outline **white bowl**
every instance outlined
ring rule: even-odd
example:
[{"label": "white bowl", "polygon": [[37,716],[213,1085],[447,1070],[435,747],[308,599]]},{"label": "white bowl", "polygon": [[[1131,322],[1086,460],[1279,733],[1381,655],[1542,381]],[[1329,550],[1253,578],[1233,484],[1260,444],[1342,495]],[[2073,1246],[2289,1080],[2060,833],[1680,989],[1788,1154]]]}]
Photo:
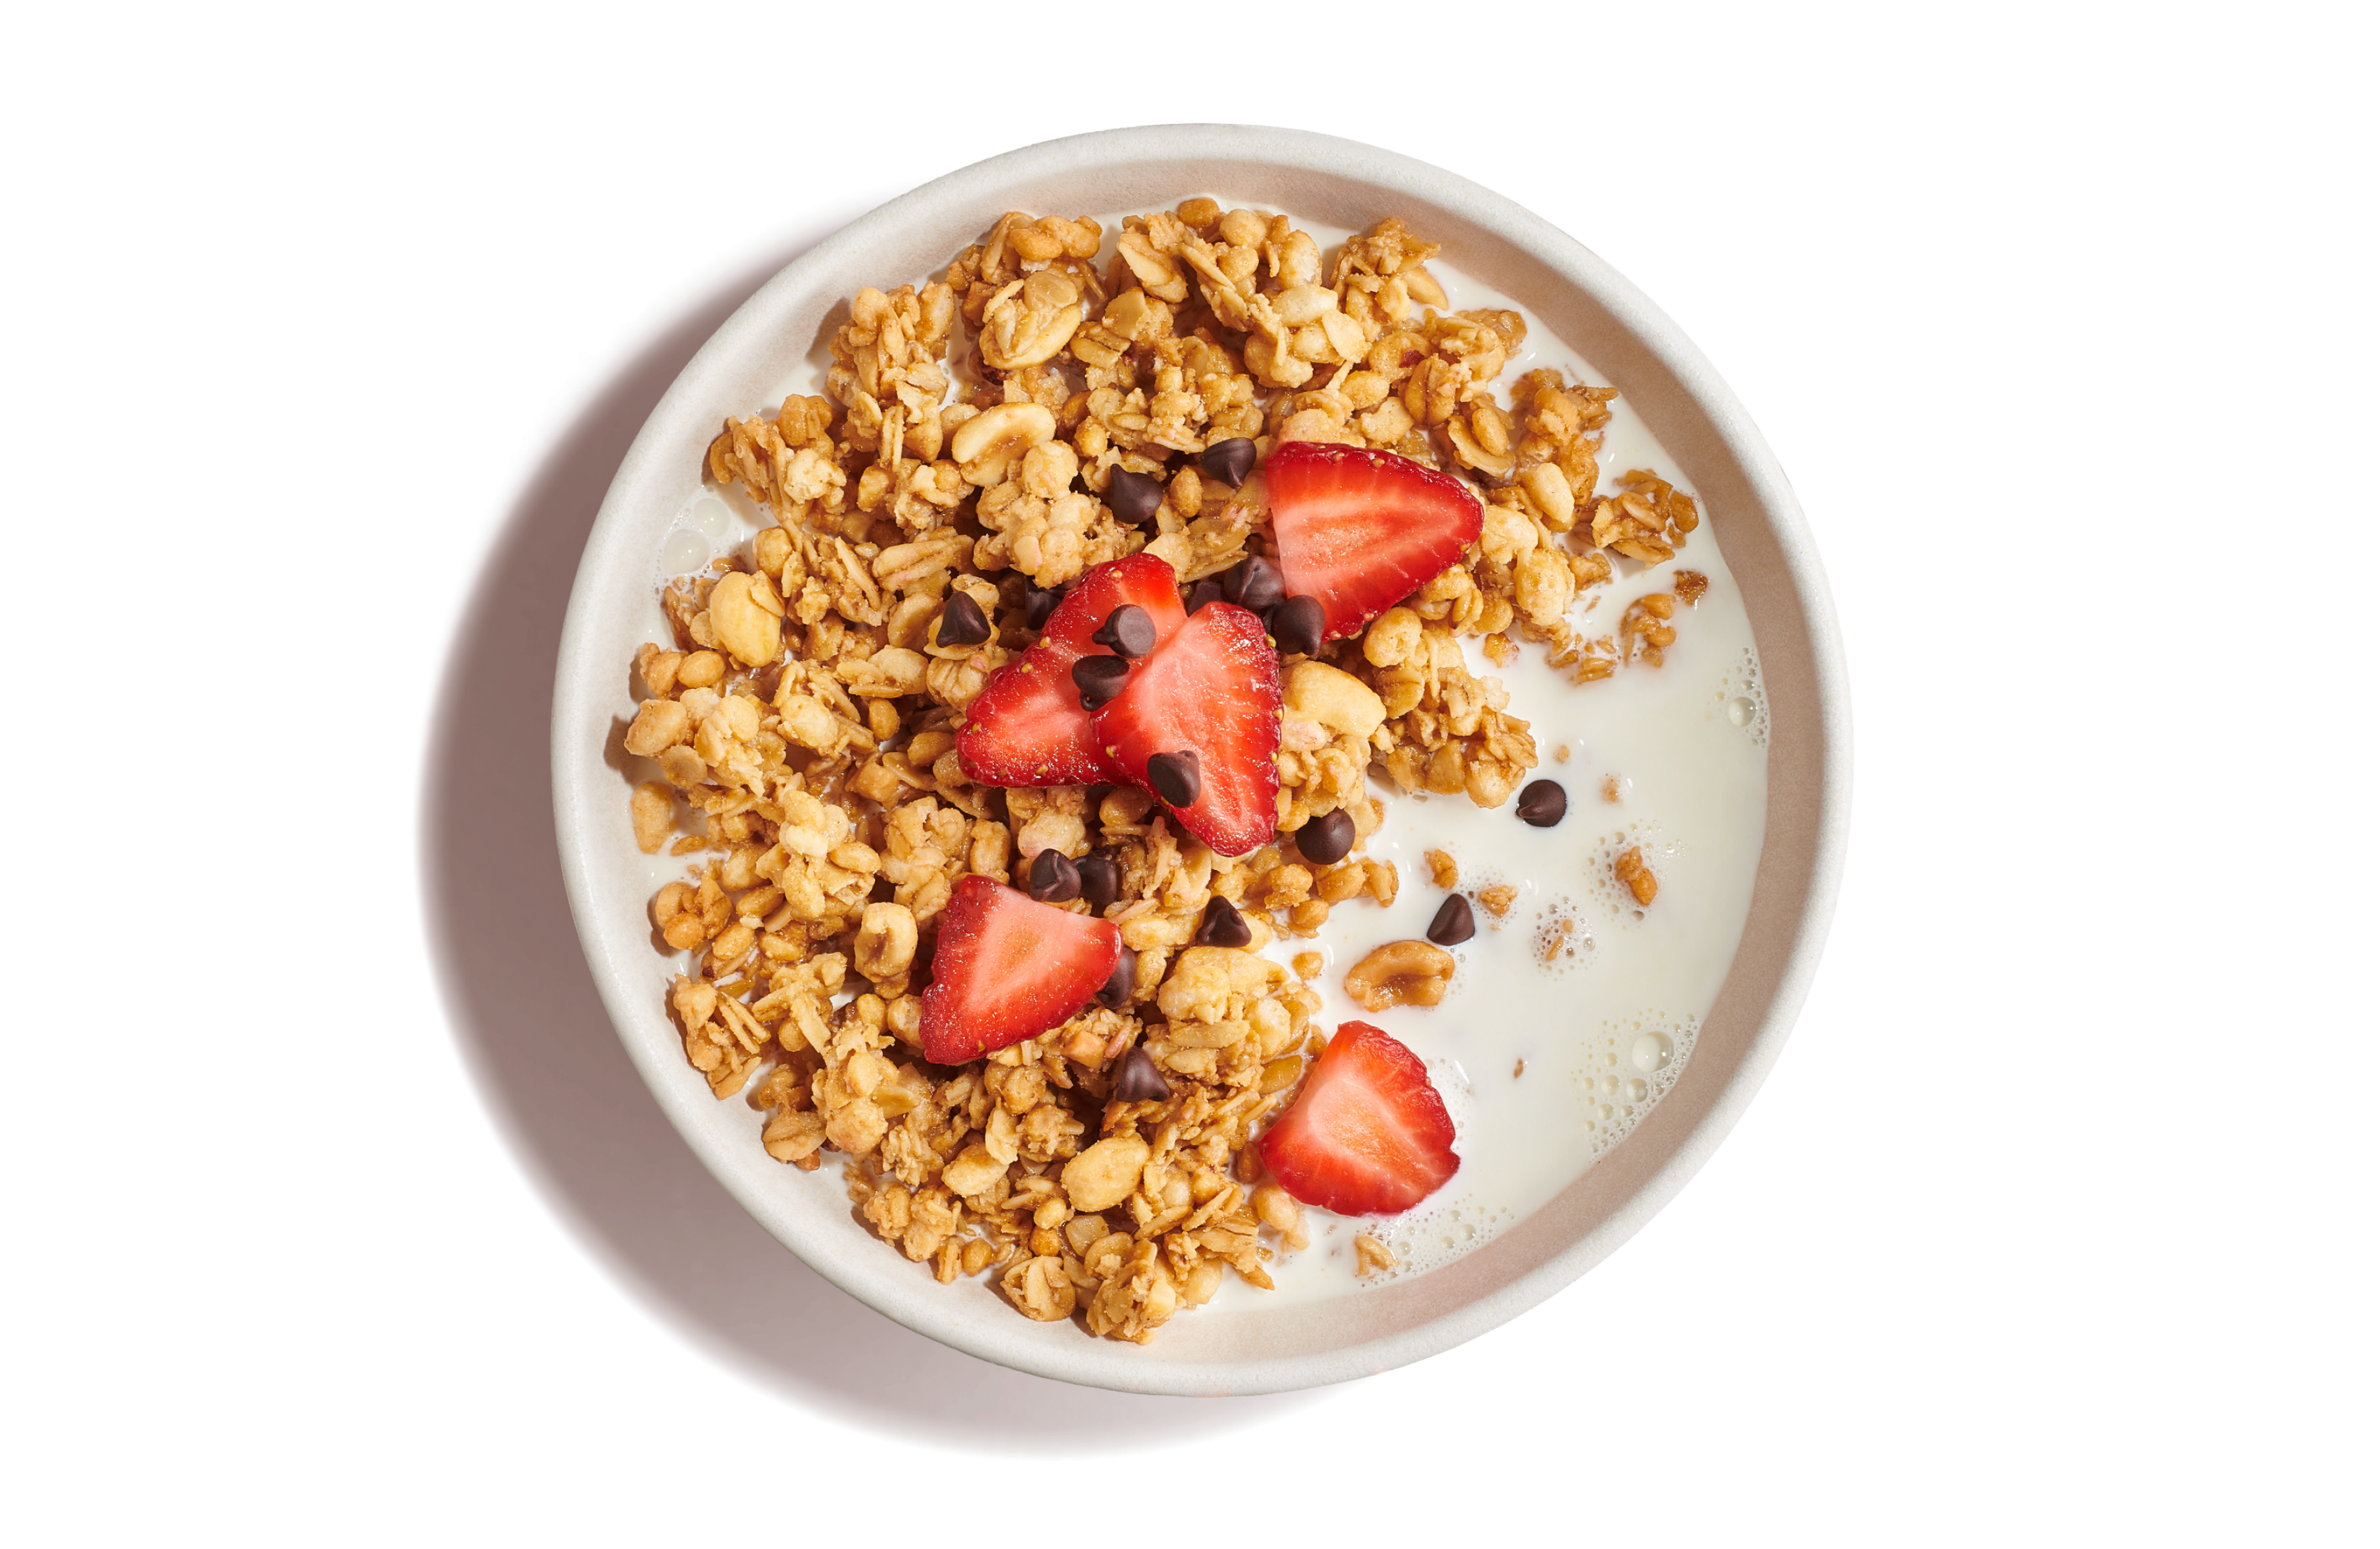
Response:
[{"label": "white bowl", "polygon": [[[1834,902],[1848,819],[1849,717],[1840,647],[1819,562],[1787,479],[1738,403],[1691,344],[1634,288],[1571,237],[1502,197],[1433,167],[1367,146],[1300,131],[1241,126],[1173,126],[1111,131],[1038,144],[965,168],[891,201],[820,244],[764,284],[695,356],[652,413],[614,478],[587,542],[562,636],[552,722],[552,781],[567,894],[597,986],[634,1062],[688,1145],[744,1207],[820,1275],[901,1324],[976,1356],[1050,1377],[1128,1391],[1187,1394],[1259,1393],[1329,1384],[1401,1365],[1467,1340],[1553,1294],[1613,1251],[1680,1189],[1735,1122],[1780,1049],[1813,973]],[[1234,1311],[1213,1306],[1176,1319],[1148,1347],[1092,1339],[1071,1323],[1030,1323],[980,1283],[941,1284],[856,1225],[840,1191],[772,1161],[757,1144],[758,1118],[742,1101],[717,1102],[689,1066],[662,1002],[664,973],[646,923],[646,864],[630,839],[617,736],[633,709],[626,663],[654,622],[653,560],[695,468],[725,417],[755,413],[815,345],[830,312],[861,287],[938,272],[1002,212],[1168,208],[1193,192],[1211,192],[1348,228],[1396,212],[1441,246],[1445,263],[1521,302],[1633,403],[1702,500],[1750,611],[1771,715],[1766,837],[1749,919],[1730,974],[1675,1088],[1626,1138],[1550,1204],[1463,1259],[1386,1289],[1328,1303]]]}]

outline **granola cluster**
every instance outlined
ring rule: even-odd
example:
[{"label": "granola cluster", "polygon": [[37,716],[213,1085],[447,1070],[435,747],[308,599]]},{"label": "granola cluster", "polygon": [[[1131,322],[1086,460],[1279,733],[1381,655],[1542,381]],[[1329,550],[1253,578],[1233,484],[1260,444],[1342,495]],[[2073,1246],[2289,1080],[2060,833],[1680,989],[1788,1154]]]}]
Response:
[{"label": "granola cluster", "polygon": [[[1427,265],[1438,250],[1391,217],[1330,254],[1286,218],[1197,200],[1123,222],[1111,249],[1097,221],[1008,213],[930,284],[859,292],[832,337],[824,393],[724,425],[706,468],[774,517],[747,551],[663,589],[673,644],[641,648],[625,750],[659,767],[629,799],[639,848],[689,857],[690,871],[650,901],[656,947],[691,957],[667,995],[690,1061],[722,1099],[747,1093],[769,1156],[807,1171],[839,1152],[857,1218],[941,1280],[988,1274],[1024,1315],[1134,1341],[1213,1295],[1226,1272],[1264,1287],[1272,1255],[1305,1245],[1300,1206],[1265,1176],[1251,1144],[1321,1047],[1311,952],[1291,972],[1258,953],[1279,938],[1316,936],[1337,906],[1395,900],[1396,867],[1361,853],[1384,816],[1365,778],[1376,765],[1401,787],[1504,804],[1538,757],[1500,681],[1470,671],[1463,636],[1501,665],[1532,641],[1584,683],[1636,661],[1655,665],[1702,578],[1632,605],[1617,636],[1583,640],[1567,621],[1578,594],[1613,579],[1609,551],[1660,563],[1698,521],[1693,499],[1644,471],[1598,496],[1598,454],[1613,393],[1536,369],[1496,392],[1527,330],[1514,311],[1453,311]],[[1236,486],[1204,470],[1197,453],[1237,439],[1336,442],[1398,452],[1470,481],[1487,513],[1475,550],[1354,636],[1284,663],[1278,840],[1242,858],[1220,858],[1132,788],[994,789],[968,780],[955,734],[986,679],[1032,643],[1058,592],[1090,566],[1147,548],[1192,584],[1271,548],[1261,472]],[[965,874],[1024,886],[1037,853],[1111,861],[1118,887],[1102,907],[1135,957],[1130,997],[959,1070],[928,1066],[917,1048],[938,917]],[[1437,1004],[1453,960],[1427,942],[1386,946],[1358,965],[1366,1005]],[[1352,820],[1354,846],[1333,865],[1305,861],[1293,836],[1334,811]],[[1172,1095],[1137,1099],[1117,1089],[1134,1050],[1154,1063]],[[1239,912],[1245,946],[1200,944],[1214,900]],[[1154,512],[1110,502],[1119,470],[1157,481]],[[940,623],[962,595],[989,626],[943,639]],[[1393,1262],[1363,1238],[1363,1271]]]}]

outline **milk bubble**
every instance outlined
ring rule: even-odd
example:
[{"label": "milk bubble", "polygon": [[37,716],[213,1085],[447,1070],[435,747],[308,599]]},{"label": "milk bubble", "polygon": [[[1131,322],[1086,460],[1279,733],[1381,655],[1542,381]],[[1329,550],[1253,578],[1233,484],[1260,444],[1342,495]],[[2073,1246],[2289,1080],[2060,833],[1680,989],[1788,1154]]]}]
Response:
[{"label": "milk bubble", "polygon": [[663,575],[679,575],[700,570],[708,564],[711,556],[711,545],[701,533],[684,527],[671,529],[664,539],[661,552],[661,568]]},{"label": "milk bubble", "polygon": [[1666,1068],[1672,1059],[1674,1048],[1673,1041],[1665,1034],[1657,1031],[1644,1034],[1635,1039],[1632,1047],[1631,1057],[1636,1069],[1646,1073],[1657,1072]]}]

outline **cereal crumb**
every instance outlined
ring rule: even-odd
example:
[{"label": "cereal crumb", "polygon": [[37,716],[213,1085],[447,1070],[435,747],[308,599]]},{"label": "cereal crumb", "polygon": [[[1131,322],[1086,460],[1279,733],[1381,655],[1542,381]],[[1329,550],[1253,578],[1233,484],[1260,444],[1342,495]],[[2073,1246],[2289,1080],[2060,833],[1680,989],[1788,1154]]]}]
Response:
[{"label": "cereal crumb", "polygon": [[1574,922],[1567,917],[1558,917],[1548,924],[1542,934],[1538,954],[1541,962],[1551,963],[1564,951],[1567,938],[1574,927]]},{"label": "cereal crumb", "polygon": [[1622,801],[1622,788],[1619,777],[1608,775],[1602,782],[1602,797],[1608,804],[1618,805]]},{"label": "cereal crumb", "polygon": [[1389,943],[1373,950],[1348,971],[1344,980],[1346,994],[1367,1010],[1377,1012],[1400,1005],[1439,1006],[1457,965],[1451,954],[1428,942],[1410,939]]},{"label": "cereal crumb", "polygon": [[1553,756],[1556,762],[1560,764],[1567,764],[1572,758],[1572,750],[1567,744],[1556,745]]},{"label": "cereal crumb", "polygon": [[1362,1277],[1394,1269],[1398,1263],[1396,1255],[1384,1242],[1367,1233],[1358,1233],[1354,1240],[1357,1274]]},{"label": "cereal crumb", "polygon": [[1514,1079],[1520,1079],[1524,1071],[1525,1064],[1525,1058],[1516,1059],[1512,1073]]},{"label": "cereal crumb", "polygon": [[1451,890],[1456,887],[1459,876],[1458,866],[1451,853],[1442,850],[1431,849],[1426,853],[1425,859],[1430,869],[1433,884],[1442,889]]},{"label": "cereal crumb", "polygon": [[1507,914],[1517,896],[1518,889],[1511,884],[1498,884],[1481,889],[1475,896],[1478,902],[1493,915],[1500,919]]},{"label": "cereal crumb", "polygon": [[1694,606],[1709,587],[1707,576],[1698,571],[1680,570],[1674,577],[1673,592],[1680,601],[1689,607]]},{"label": "cereal crumb", "polygon": [[1615,876],[1630,891],[1639,907],[1648,906],[1657,896],[1658,889],[1658,879],[1645,860],[1641,846],[1635,846],[1620,855],[1614,865]]},{"label": "cereal crumb", "polygon": [[1292,965],[1294,971],[1303,981],[1311,982],[1319,976],[1325,966],[1325,960],[1321,952],[1309,950],[1298,953],[1293,957]]}]

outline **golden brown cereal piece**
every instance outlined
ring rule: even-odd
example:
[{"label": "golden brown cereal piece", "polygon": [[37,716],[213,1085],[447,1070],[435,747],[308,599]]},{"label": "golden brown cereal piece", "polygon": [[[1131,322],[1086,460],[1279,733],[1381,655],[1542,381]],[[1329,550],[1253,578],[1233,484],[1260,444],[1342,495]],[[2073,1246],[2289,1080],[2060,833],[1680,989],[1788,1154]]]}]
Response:
[{"label": "golden brown cereal piece", "polygon": [[1649,905],[1659,891],[1658,878],[1645,860],[1641,845],[1630,849],[1618,857],[1614,865],[1615,876],[1628,889],[1639,907]]},{"label": "golden brown cereal piece", "polygon": [[719,579],[711,590],[709,613],[712,632],[722,646],[747,666],[759,666],[774,660],[779,652],[782,611],[767,608],[755,589],[768,587],[767,579],[734,571]]},{"label": "golden brown cereal piece", "polygon": [[1359,1233],[1354,1240],[1357,1273],[1362,1277],[1394,1269],[1398,1263],[1396,1255],[1384,1242],[1367,1233]]},{"label": "golden brown cereal piece", "polygon": [[1075,1306],[1075,1289],[1067,1276],[1063,1260],[1054,1256],[1038,1256],[1010,1267],[1001,1280],[1002,1291],[1023,1314],[1037,1321],[1052,1322],[1069,1317]]},{"label": "golden brown cereal piece", "polygon": [[1676,599],[1667,593],[1649,593],[1633,601],[1623,614],[1620,627],[1621,652],[1623,660],[1643,662],[1657,667],[1663,663],[1665,648],[1676,642],[1676,628],[1667,622],[1675,614]]},{"label": "golden brown cereal piece", "polygon": [[659,853],[674,828],[675,813],[675,793],[671,787],[661,782],[647,781],[638,786],[631,798],[632,825],[639,850],[646,854]]},{"label": "golden brown cereal piece", "polygon": [[1480,889],[1476,896],[1477,902],[1493,915],[1500,919],[1507,914],[1518,894],[1518,888],[1509,884],[1497,884]]},{"label": "golden brown cereal piece", "polygon": [[1450,853],[1442,850],[1431,849],[1426,853],[1425,859],[1430,869],[1433,885],[1442,889],[1451,890],[1456,887],[1459,877],[1457,864]]},{"label": "golden brown cereal piece", "polygon": [[684,704],[674,699],[658,698],[643,701],[624,737],[625,751],[639,756],[656,757],[670,747],[686,741],[693,732],[693,717]]},{"label": "golden brown cereal piece", "polygon": [[1149,1146],[1135,1134],[1103,1139],[1067,1163],[1062,1180],[1071,1205],[1078,1212],[1090,1213],[1111,1208],[1130,1196],[1140,1171],[1149,1159]]},{"label": "golden brown cereal piece", "polygon": [[1452,955],[1426,941],[1412,939],[1389,943],[1373,950],[1348,971],[1343,983],[1348,995],[1369,1011],[1380,1011],[1399,1005],[1435,1006],[1440,1003],[1456,965]]},{"label": "golden brown cereal piece", "polygon": [[1673,591],[1679,601],[1690,607],[1696,605],[1709,585],[1707,576],[1699,572],[1682,569],[1676,573],[1673,584]]},{"label": "golden brown cereal piece", "polygon": [[1295,1199],[1277,1184],[1265,1184],[1255,1191],[1250,1204],[1258,1220],[1281,1234],[1285,1244],[1294,1250],[1306,1246],[1302,1210]]}]

